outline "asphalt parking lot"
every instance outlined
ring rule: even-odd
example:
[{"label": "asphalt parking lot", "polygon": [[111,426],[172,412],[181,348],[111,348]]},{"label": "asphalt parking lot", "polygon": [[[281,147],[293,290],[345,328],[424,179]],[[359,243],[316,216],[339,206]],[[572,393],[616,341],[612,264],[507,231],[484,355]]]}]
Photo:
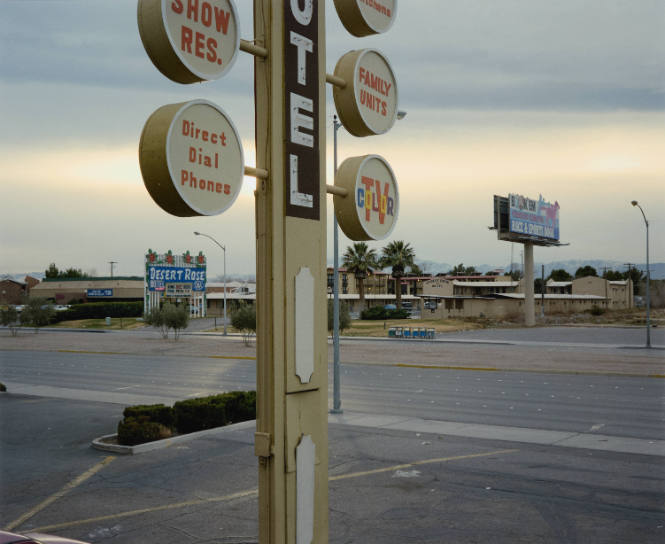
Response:
[{"label": "asphalt parking lot", "polygon": [[[661,457],[548,446],[426,433],[330,424],[330,543],[469,542],[661,542],[663,538],[665,485]],[[24,531],[39,530],[93,542],[230,543],[257,542],[257,463],[253,453],[253,425],[221,430],[206,437],[140,455],[120,456],[90,449],[90,438],[108,433],[120,417],[120,405],[6,394],[0,396],[2,452],[2,526]]]}]

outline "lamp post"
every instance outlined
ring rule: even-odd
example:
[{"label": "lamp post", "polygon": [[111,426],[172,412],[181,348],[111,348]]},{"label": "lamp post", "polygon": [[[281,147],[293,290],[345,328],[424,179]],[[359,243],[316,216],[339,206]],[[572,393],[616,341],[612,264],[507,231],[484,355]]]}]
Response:
[{"label": "lamp post", "polygon": [[218,241],[211,236],[204,233],[194,231],[194,235],[207,237],[220,247],[223,251],[223,272],[224,294],[224,302],[223,317],[224,321],[223,326],[223,333],[225,337],[227,334],[227,310],[226,287],[226,250],[225,246],[221,245]]},{"label": "lamp post", "polygon": [[[329,413],[342,413],[340,393],[340,368],[339,345],[339,283],[338,272],[339,268],[338,263],[338,224],[335,213],[333,213],[333,249],[334,253],[333,258],[333,407]],[[334,168],[334,176],[337,172],[337,131],[343,125],[339,121],[336,115],[334,115],[333,120]],[[407,111],[398,110],[396,116],[397,120],[402,120],[407,115]]]},{"label": "lamp post", "polygon": [[650,280],[649,257],[649,223],[642,208],[636,200],[635,200],[630,203],[639,208],[642,214],[646,228],[646,347],[651,348],[650,327]]}]

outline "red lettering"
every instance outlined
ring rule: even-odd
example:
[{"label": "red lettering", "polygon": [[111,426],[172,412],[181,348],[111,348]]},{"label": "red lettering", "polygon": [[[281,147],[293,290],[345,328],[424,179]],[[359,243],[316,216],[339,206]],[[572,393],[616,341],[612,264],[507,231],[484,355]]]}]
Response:
[{"label": "red lettering", "polygon": [[387,104],[385,101],[381,101],[381,114],[385,117],[387,114]]},{"label": "red lettering", "polygon": [[230,185],[226,184],[224,186],[224,194],[229,195],[231,190]]},{"label": "red lettering", "polygon": [[182,134],[186,136],[189,134],[190,123],[186,120],[183,120],[182,130]]},{"label": "red lettering", "polygon": [[381,189],[381,184],[380,180],[376,179],[375,181],[376,191],[378,201],[379,209],[379,223],[382,224],[384,223],[385,215],[386,210],[383,208],[382,203],[383,199],[388,199],[389,185],[387,181],[384,185],[384,190],[382,194]]},{"label": "red lettering", "polygon": [[230,18],[230,12],[227,12],[215,6],[215,19],[217,31],[219,32],[221,31],[225,36],[228,31],[229,22]]},{"label": "red lettering", "polygon": [[207,190],[209,190],[207,191],[214,192],[214,182],[210,180],[208,181]]},{"label": "red lettering", "polygon": [[204,58],[205,56],[203,51],[205,43],[204,42],[205,35],[197,31],[195,37],[195,55],[200,58]]},{"label": "red lettering", "polygon": [[[214,63],[218,61],[217,52],[217,41],[213,38],[208,38],[207,43],[208,52],[206,55],[207,60]],[[220,63],[221,65],[221,58]]]},{"label": "red lettering", "polygon": [[222,184],[220,183],[216,183],[216,191],[217,193],[221,193],[222,191]]},{"label": "red lettering", "polygon": [[181,28],[181,50],[191,54],[192,50],[191,51],[192,41],[192,29],[183,25]]},{"label": "red lettering", "polygon": [[174,0],[171,5],[171,7],[172,11],[180,15],[183,11],[183,6],[181,0]]},{"label": "red lettering", "polygon": [[209,3],[204,1],[201,8],[201,21],[204,26],[209,27],[212,22],[212,8]]},{"label": "red lettering", "polygon": [[201,179],[199,183],[199,188],[203,190],[207,189],[206,188],[206,183],[204,179]]},{"label": "red lettering", "polygon": [[181,170],[181,185],[185,185],[188,179],[188,172],[185,170]]},{"label": "red lettering", "polygon": [[188,0],[187,14],[187,18],[198,22],[198,8],[199,0]]},{"label": "red lettering", "polygon": [[192,163],[196,162],[197,152],[196,154],[196,149],[193,147],[189,147],[189,162],[193,162]]}]

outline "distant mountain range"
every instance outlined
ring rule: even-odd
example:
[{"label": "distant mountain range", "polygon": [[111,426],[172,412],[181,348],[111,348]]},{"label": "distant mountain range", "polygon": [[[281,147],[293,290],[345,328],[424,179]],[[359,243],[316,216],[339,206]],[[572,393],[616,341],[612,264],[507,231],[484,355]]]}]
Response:
[{"label": "distant mountain range", "polygon": [[[545,277],[549,276],[552,270],[559,269],[564,269],[573,276],[577,269],[588,265],[594,267],[599,275],[602,275],[605,269],[610,270],[615,270],[623,272],[627,269],[627,263],[620,261],[598,260],[567,260],[547,263],[534,262],[534,273],[538,278],[541,273],[541,266],[544,265],[544,271]],[[433,274],[442,273],[446,273],[453,269],[455,265],[431,261],[421,261],[417,260],[416,262],[421,268],[425,272]],[[511,264],[499,265],[464,263],[467,266],[474,266],[476,270],[485,273],[489,271],[500,269],[507,273],[511,270]],[[652,279],[665,279],[665,263],[662,262],[656,263],[651,262],[650,265]],[[640,270],[646,271],[646,263],[631,263],[631,266]],[[521,262],[512,264],[512,270],[521,270],[522,266]]]},{"label": "distant mountain range", "polygon": [[[547,263],[535,262],[534,267],[534,275],[539,278],[541,271],[541,267],[544,263],[545,277],[549,276],[550,272],[555,269],[563,269],[573,275],[578,268],[588,265],[594,267],[600,276],[605,269],[609,270],[626,271],[627,263],[620,261],[598,260],[567,260]],[[457,265],[427,260],[416,260],[416,262],[424,272],[428,274],[447,273]],[[464,263],[465,266],[474,266],[478,272],[484,273],[494,270],[502,270],[507,274],[511,269],[510,264],[499,265]],[[665,279],[665,262],[650,263],[651,279]],[[28,272],[15,274],[0,274],[0,278],[8,277],[14,280],[22,282],[27,274],[42,281],[45,272]],[[254,279],[255,275],[249,273],[244,275],[238,274],[228,275],[227,280],[245,281]],[[644,271],[646,270],[645,263],[631,263],[632,266]],[[521,263],[513,263],[512,270],[521,270]],[[222,282],[222,276],[212,278],[208,280]],[[333,266],[331,261],[327,266]]]}]

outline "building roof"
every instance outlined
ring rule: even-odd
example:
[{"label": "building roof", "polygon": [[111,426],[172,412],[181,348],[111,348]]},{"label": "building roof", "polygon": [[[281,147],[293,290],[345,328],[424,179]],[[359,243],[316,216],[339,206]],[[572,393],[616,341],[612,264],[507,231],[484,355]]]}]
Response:
[{"label": "building roof", "polygon": [[515,287],[519,285],[519,282],[515,281],[505,281],[501,282],[487,281],[463,281],[453,280],[453,286],[476,287],[480,288],[485,287]]},{"label": "building roof", "polygon": [[565,287],[572,286],[572,281],[559,281],[549,280],[546,282],[546,286],[551,287]]}]

